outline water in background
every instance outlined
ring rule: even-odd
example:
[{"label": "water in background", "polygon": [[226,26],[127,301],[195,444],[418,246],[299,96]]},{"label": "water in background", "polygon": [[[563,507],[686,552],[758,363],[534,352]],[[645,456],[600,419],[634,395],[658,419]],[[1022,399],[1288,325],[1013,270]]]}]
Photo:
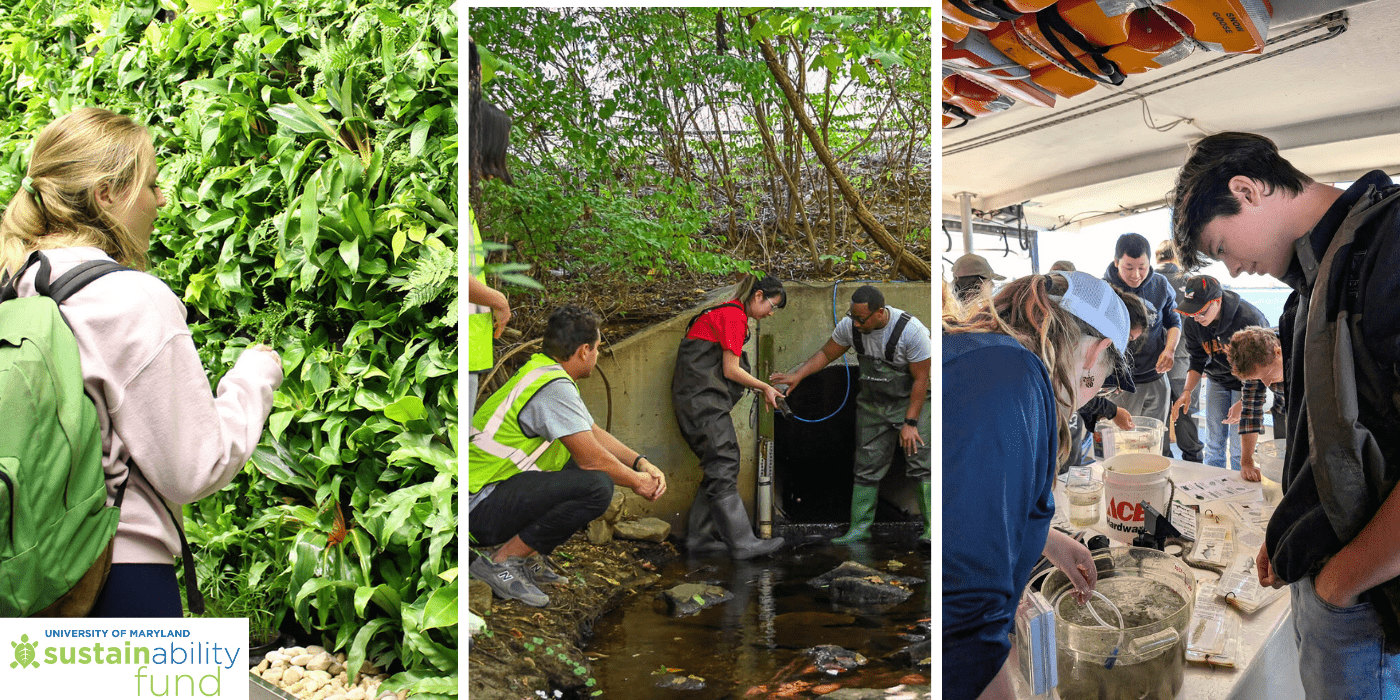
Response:
[{"label": "water in background", "polygon": [[1245,300],[1257,307],[1269,321],[1271,326],[1277,327],[1286,301],[1292,289],[1286,286],[1261,288],[1262,287],[1253,287],[1231,288],[1227,284],[1225,288],[1236,292]]}]

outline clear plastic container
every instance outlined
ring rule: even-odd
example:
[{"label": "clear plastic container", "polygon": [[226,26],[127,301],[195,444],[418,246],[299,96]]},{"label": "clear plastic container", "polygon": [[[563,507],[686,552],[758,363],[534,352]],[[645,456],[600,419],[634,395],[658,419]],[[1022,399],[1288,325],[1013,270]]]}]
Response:
[{"label": "clear plastic container", "polygon": [[1162,421],[1154,418],[1142,416],[1131,416],[1135,427],[1131,430],[1123,430],[1115,427],[1115,454],[1137,453],[1161,454],[1162,448],[1162,443],[1165,427]]},{"label": "clear plastic container", "polygon": [[1112,608],[1096,598],[1090,600],[1096,614],[1110,625],[1103,624],[1069,594],[1074,589],[1065,575],[1056,568],[1047,575],[1041,591],[1055,609],[1059,697],[1065,698],[1112,700],[1172,700],[1179,694],[1184,676],[1187,629],[1194,608],[1196,581],[1191,571],[1180,559],[1155,550],[1132,547],[1114,547],[1093,552],[1098,574],[1097,590],[1113,602]]},{"label": "clear plastic container", "polygon": [[1269,505],[1276,505],[1282,496],[1282,488],[1281,484],[1287,440],[1283,438],[1259,442],[1255,448],[1255,464],[1260,470],[1262,477],[1261,484],[1265,502]]}]

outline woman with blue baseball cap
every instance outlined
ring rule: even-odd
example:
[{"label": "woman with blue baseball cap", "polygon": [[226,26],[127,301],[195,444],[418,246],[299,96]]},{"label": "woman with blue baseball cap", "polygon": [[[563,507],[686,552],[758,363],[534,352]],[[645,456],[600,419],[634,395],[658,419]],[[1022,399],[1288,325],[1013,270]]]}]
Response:
[{"label": "woman with blue baseball cap", "polygon": [[1042,554],[1070,577],[1082,602],[1096,584],[1097,573],[1087,548],[1049,525],[1055,508],[1052,493],[1058,464],[1069,455],[1069,416],[1101,390],[1105,379],[1113,375],[1123,389],[1133,389],[1127,364],[1130,321],[1124,301],[1109,284],[1086,273],[1070,271],[1024,277],[1007,284],[994,298],[969,308],[943,309],[943,698],[1012,697],[1011,679],[1004,667],[1011,647],[1008,638],[1023,588]]}]

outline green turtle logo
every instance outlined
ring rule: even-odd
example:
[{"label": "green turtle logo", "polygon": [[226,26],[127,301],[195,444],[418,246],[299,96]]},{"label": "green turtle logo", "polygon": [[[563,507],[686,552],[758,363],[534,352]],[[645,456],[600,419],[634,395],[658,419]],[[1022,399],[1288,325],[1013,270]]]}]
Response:
[{"label": "green turtle logo", "polygon": [[15,661],[10,664],[11,668],[31,666],[38,668],[40,665],[36,657],[37,642],[29,642],[27,634],[23,634],[20,642],[10,642],[14,648]]}]

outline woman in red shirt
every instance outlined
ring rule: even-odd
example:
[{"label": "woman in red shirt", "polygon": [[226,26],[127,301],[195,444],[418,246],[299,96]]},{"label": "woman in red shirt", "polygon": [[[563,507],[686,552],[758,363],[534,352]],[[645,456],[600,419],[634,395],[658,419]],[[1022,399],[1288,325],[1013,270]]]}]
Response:
[{"label": "woman in red shirt", "polygon": [[690,553],[713,553],[728,549],[734,559],[748,559],[769,554],[782,547],[783,539],[760,540],[754,535],[749,515],[736,487],[740,465],[740,448],[730,413],[747,388],[761,392],[770,407],[776,408],[781,392],[753,376],[743,348],[748,336],[749,319],[764,319],[787,303],[782,282],[767,274],[760,279],[749,277],[734,299],[706,310],[691,320],[678,353],[672,384],[673,406],[679,427],[690,448],[699,458],[704,475],[689,514],[686,544]]}]

